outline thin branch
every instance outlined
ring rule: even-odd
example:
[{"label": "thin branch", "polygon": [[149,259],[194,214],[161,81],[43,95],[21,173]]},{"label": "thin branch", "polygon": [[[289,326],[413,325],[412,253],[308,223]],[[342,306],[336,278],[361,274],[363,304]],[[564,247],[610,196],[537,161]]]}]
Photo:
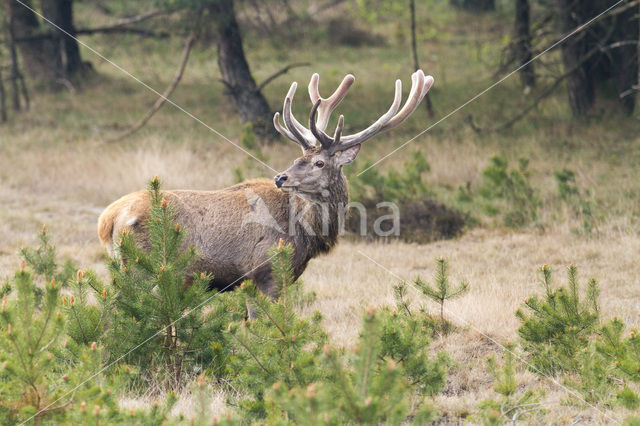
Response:
[{"label": "thin branch", "polygon": [[274,80],[280,76],[287,73],[290,70],[297,67],[310,66],[311,64],[307,62],[300,62],[298,63],[293,63],[286,66],[281,69],[265,79],[263,82],[258,85],[255,91],[260,92],[263,88],[269,84]]},{"label": "thin branch", "polygon": [[108,27],[89,28],[83,29],[79,29],[76,31],[76,35],[90,35],[100,33],[112,34],[115,33],[128,33],[137,34],[143,36],[161,38],[166,38],[170,36],[170,32],[157,32],[149,30],[136,28],[132,28],[119,26],[106,26]]},{"label": "thin branch", "polygon": [[[171,13],[162,9],[156,9],[139,15],[123,18],[116,21],[112,24],[93,28],[76,29],[76,35],[89,35],[99,33],[133,33],[147,36],[164,37],[168,37],[170,33],[166,32],[157,33],[152,31],[135,28],[127,28],[127,26],[145,21],[152,18]],[[44,33],[27,37],[17,38],[14,42],[26,42],[52,38],[55,36],[51,33]]]},{"label": "thin branch", "polygon": [[192,32],[188,38],[184,48],[181,62],[178,70],[172,82],[163,93],[160,98],[158,98],[152,107],[139,122],[118,136],[107,140],[106,142],[113,142],[118,141],[130,136],[145,126],[150,119],[158,112],[177,87],[183,76],[189,56],[191,50],[196,39],[195,33]]},{"label": "thin branch", "polygon": [[[556,79],[553,84],[552,84],[539,94],[530,105],[503,124],[489,129],[481,129],[473,128],[477,132],[486,131],[491,133],[500,131],[511,126],[524,117],[540,103],[544,99],[550,95],[560,84],[560,83],[577,70],[596,53],[600,51],[601,46],[596,46],[585,54],[574,67]],[[609,38],[613,32],[613,25],[608,34],[604,38],[605,40]],[[634,4],[640,3],[640,0],[636,0]],[[585,27],[579,30],[583,31]]]}]

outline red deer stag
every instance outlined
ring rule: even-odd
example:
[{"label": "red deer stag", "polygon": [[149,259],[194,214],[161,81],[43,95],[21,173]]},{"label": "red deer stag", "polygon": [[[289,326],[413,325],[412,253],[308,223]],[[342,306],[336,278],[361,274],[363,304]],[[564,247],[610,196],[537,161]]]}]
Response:
[{"label": "red deer stag", "polygon": [[[347,182],[341,168],[354,160],[364,142],[379,133],[399,125],[414,111],[433,84],[433,78],[418,70],[412,76],[412,85],[407,101],[401,109],[402,85],[400,80],[396,80],[394,100],[389,110],[368,128],[352,135],[342,135],[344,116],[340,116],[333,136],[324,133],[331,114],[345,96],[355,77],[347,75],[334,93],[326,99],[321,97],[318,90],[319,74],[313,74],[308,88],[312,104],[308,128],[304,127],[292,114],[291,107],[297,84],[293,83],[285,99],[282,115],[285,125],[280,124],[280,113],[274,115],[274,125],[279,132],[302,147],[303,155],[295,160],[292,166],[275,177],[275,183],[267,179],[253,179],[218,191],[170,190],[162,192],[174,209],[177,222],[187,230],[186,244],[195,246],[201,256],[194,269],[213,274],[212,288],[225,289],[245,279],[252,279],[264,294],[275,297],[278,290],[272,279],[268,250],[281,239],[292,244],[295,250],[292,264],[296,278],[302,274],[310,260],[318,254],[327,252],[336,244],[340,223],[339,215],[348,203]],[[144,190],[126,195],[106,208],[98,220],[98,236],[111,255],[115,254],[117,237],[124,231],[133,231],[135,237],[142,246],[149,247],[144,225],[149,213],[149,195]]]}]

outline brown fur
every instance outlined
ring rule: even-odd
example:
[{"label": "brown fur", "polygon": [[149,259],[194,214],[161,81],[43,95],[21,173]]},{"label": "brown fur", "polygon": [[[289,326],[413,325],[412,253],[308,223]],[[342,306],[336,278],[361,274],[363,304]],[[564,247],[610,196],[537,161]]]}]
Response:
[{"label": "brown fur", "polygon": [[[318,254],[329,251],[336,243],[338,232],[337,212],[339,203],[347,201],[346,181],[339,170],[334,177],[335,190],[326,202],[330,209],[328,231],[323,236],[321,218],[322,210],[319,204],[276,188],[273,181],[265,179],[250,180],[225,189],[214,191],[173,190],[162,191],[176,214],[175,221],[187,230],[184,244],[195,246],[201,256],[194,269],[214,274],[212,287],[220,289],[239,284],[245,278],[252,279],[264,293],[273,296],[278,295],[271,274],[267,251],[282,239],[294,245],[295,253],[292,262],[296,279],[304,270],[309,260]],[[107,207],[98,220],[98,234],[103,245],[113,256],[121,232],[132,230],[139,244],[148,249],[148,239],[144,227],[149,214],[149,194],[143,190],[124,196]],[[305,211],[303,217],[312,230],[312,234],[300,224],[296,224],[294,233],[289,234],[289,217],[292,202],[295,214]],[[265,217],[264,206],[283,232],[259,222]],[[258,219],[257,223],[252,220],[243,224],[247,218]]]}]

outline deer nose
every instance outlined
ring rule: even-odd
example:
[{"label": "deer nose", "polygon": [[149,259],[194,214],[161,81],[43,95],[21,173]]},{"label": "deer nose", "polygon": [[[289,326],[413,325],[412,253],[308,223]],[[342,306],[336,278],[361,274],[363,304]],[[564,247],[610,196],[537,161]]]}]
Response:
[{"label": "deer nose", "polygon": [[275,179],[275,183],[278,188],[282,187],[282,186],[286,180],[287,182],[288,176],[285,174],[282,174],[275,176],[274,181]]}]

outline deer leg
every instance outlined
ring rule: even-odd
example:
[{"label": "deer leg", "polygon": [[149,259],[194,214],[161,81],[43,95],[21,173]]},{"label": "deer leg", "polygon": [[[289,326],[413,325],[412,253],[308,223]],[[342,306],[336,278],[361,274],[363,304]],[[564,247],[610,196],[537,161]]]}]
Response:
[{"label": "deer leg", "polygon": [[[279,297],[279,290],[276,285],[271,272],[271,265],[266,265],[265,267],[259,268],[252,273],[249,277],[254,283],[260,292],[261,292],[266,296],[273,301]],[[255,319],[257,314],[249,302],[247,302],[248,319]]]}]

